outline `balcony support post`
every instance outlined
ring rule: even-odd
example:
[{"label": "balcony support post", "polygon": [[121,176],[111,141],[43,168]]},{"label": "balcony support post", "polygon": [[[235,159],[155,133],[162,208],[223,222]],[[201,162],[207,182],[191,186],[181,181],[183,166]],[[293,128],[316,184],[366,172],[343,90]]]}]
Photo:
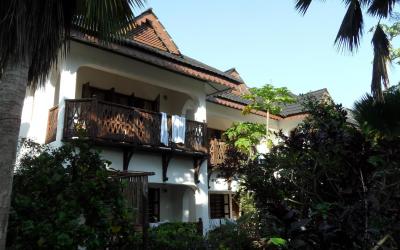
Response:
[{"label": "balcony support post", "polygon": [[163,152],[162,155],[162,168],[163,182],[164,182],[168,181],[167,172],[171,158],[172,158],[172,153],[168,152]]},{"label": "balcony support post", "polygon": [[196,184],[200,183],[199,176],[201,166],[206,159],[206,157],[202,156],[194,156],[193,159],[194,174],[194,178],[195,184]]},{"label": "balcony support post", "polygon": [[209,162],[208,163],[208,167],[207,176],[207,180],[208,188],[211,189],[210,182],[213,171],[213,168]]},{"label": "balcony support post", "polygon": [[134,149],[124,149],[123,152],[123,171],[128,171],[129,164],[132,157],[134,153]]}]

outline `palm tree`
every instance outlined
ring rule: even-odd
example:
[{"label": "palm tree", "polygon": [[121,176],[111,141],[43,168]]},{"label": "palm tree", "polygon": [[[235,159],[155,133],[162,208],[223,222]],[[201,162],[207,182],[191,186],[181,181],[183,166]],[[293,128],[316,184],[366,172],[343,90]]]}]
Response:
[{"label": "palm tree", "polygon": [[400,136],[400,90],[399,85],[390,88],[382,94],[384,94],[385,102],[381,103],[375,102],[372,96],[368,94],[354,104],[354,108],[352,113],[359,126],[366,134],[370,135],[374,138],[379,137],[387,137],[387,138]]},{"label": "palm tree", "polygon": [[[346,0],[344,1],[347,6],[347,10],[336,37],[335,42],[339,47],[347,49],[353,52],[359,47],[360,39],[363,34],[363,10],[366,10],[367,14],[378,18],[379,20],[374,29],[374,34],[371,42],[373,46],[374,52],[373,66],[371,86],[371,91],[375,101],[382,102],[384,98],[383,96],[382,85],[386,88],[389,86],[387,67],[390,61],[390,42],[387,35],[384,31],[380,22],[381,18],[385,19],[391,16],[395,7],[398,2],[397,0]],[[313,0],[296,0],[296,8],[300,13],[305,14]]]},{"label": "palm tree", "polygon": [[134,17],[133,9],[143,6],[145,0],[0,0],[0,153],[0,249],[5,249],[5,244],[13,173],[22,108],[27,86],[34,88],[40,85],[46,77],[51,67],[55,65],[60,54],[65,55],[68,51],[68,43],[70,31],[75,25],[85,30],[91,30],[101,39],[106,42],[114,41],[124,34],[125,30],[121,28]]}]

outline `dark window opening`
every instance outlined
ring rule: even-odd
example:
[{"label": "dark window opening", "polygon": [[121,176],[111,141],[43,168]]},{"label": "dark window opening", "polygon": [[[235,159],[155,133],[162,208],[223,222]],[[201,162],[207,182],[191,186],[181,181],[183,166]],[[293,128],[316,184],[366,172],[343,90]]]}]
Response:
[{"label": "dark window opening", "polygon": [[210,215],[211,219],[231,218],[230,217],[230,207],[229,203],[230,203],[228,194],[209,194],[210,200],[209,206],[210,208]]},{"label": "dark window opening", "polygon": [[226,131],[219,130],[217,129],[207,128],[207,134],[209,139],[212,139],[225,140],[225,137],[224,132]]},{"label": "dark window opening", "polygon": [[148,191],[148,197],[149,205],[148,203],[149,213],[148,211],[149,217],[149,222],[152,223],[159,222],[160,220],[160,189],[158,188],[149,188]]},{"label": "dark window opening", "polygon": [[108,90],[92,87],[87,83],[83,85],[82,94],[82,98],[95,98],[99,100],[115,103],[127,106],[134,107],[146,110],[154,111],[155,112],[159,112],[160,100],[159,96],[154,100],[149,100],[134,96],[134,94],[130,95],[127,95],[115,92],[114,88]]}]

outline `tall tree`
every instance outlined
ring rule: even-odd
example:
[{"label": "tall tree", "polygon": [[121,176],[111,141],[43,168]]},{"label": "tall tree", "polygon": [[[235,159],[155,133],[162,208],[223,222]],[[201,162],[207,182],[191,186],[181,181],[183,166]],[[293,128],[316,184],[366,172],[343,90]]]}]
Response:
[{"label": "tall tree", "polygon": [[266,129],[267,141],[269,138],[269,126],[270,114],[276,115],[280,113],[284,104],[293,103],[295,100],[289,90],[285,87],[275,87],[271,84],[267,84],[259,88],[250,88],[248,94],[243,95],[244,98],[250,101],[243,111],[244,114],[249,114],[252,110],[265,111],[267,112],[266,123]]},{"label": "tall tree", "polygon": [[[347,10],[343,19],[336,37],[335,42],[339,47],[347,49],[353,52],[359,47],[361,38],[363,34],[363,28],[364,22],[363,15],[363,11],[369,15],[380,19],[374,29],[374,34],[371,42],[373,46],[374,54],[371,87],[371,91],[374,98],[377,102],[382,102],[384,98],[383,96],[382,85],[386,88],[389,86],[389,81],[387,69],[390,59],[390,41],[386,33],[384,32],[382,24],[380,23],[381,19],[388,19],[393,13],[395,6],[398,2],[397,0],[344,0]],[[296,8],[300,13],[305,14],[313,0],[296,0]]]},{"label": "tall tree", "polygon": [[145,0],[14,0],[1,0],[0,5],[0,153],[0,249],[4,249],[5,245],[12,181],[20,123],[20,118],[27,85],[34,88],[45,80],[51,67],[55,65],[60,54],[65,55],[68,49],[68,41],[71,29],[75,25],[86,30],[91,30],[103,41],[108,42],[123,35],[125,31],[122,27],[134,17],[133,8],[142,7]]}]

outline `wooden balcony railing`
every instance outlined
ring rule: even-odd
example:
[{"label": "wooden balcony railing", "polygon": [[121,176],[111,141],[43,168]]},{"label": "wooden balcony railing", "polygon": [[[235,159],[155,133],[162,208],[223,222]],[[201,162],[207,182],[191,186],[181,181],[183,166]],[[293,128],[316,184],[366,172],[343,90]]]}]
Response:
[{"label": "wooden balcony railing", "polygon": [[[166,147],[160,143],[161,114],[154,112],[93,99],[74,99],[65,101],[65,114],[63,136],[64,139],[72,139],[81,136],[100,142],[126,144],[137,146]],[[172,130],[171,117],[168,116],[169,143],[168,147],[181,149],[187,151],[191,151],[207,153],[206,124],[199,122],[188,120],[186,122],[185,145],[174,144],[171,139]]]},{"label": "wooden balcony railing", "polygon": [[45,143],[47,144],[52,142],[56,140],[57,127],[58,117],[58,106],[55,106],[49,110],[48,118],[48,122],[46,134]]},{"label": "wooden balcony railing", "polygon": [[209,143],[209,157],[210,163],[212,166],[216,166],[224,162],[225,161],[226,153],[228,147],[226,143],[220,140],[216,139],[211,139]]}]

